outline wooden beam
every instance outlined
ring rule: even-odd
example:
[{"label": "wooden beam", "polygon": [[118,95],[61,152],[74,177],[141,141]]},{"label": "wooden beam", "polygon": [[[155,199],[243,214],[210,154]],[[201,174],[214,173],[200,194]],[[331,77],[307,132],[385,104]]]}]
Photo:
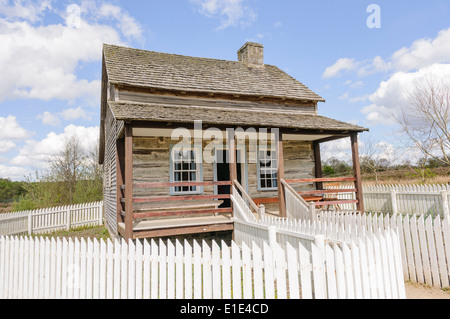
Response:
[{"label": "wooden beam", "polygon": [[323,143],[332,141],[340,139],[347,138],[351,135],[347,134],[335,134],[332,136],[328,137],[317,140],[315,142],[319,143]]},{"label": "wooden beam", "polygon": [[199,200],[214,199],[230,199],[230,194],[220,194],[216,195],[193,195],[181,196],[159,197],[135,197],[133,200],[134,203],[143,203],[162,202],[183,201]]},{"label": "wooden beam", "polygon": [[[316,141],[314,142],[313,143],[314,150],[315,166],[315,178],[322,178],[322,169],[321,156],[320,143]],[[323,190],[323,183],[321,182],[316,182],[316,189],[319,190]]]},{"label": "wooden beam", "polygon": [[170,182],[168,183],[164,182],[158,183],[160,182],[152,183],[137,183],[133,184],[134,189],[135,188],[154,188],[173,187],[194,186],[215,186],[232,185],[232,181],[206,181],[202,182]]},{"label": "wooden beam", "polygon": [[156,212],[138,213],[134,213],[134,218],[141,218],[162,217],[176,216],[185,215],[189,215],[210,214],[214,214],[231,213],[233,209],[229,208],[220,208],[216,209],[191,210],[177,211],[164,211]]},{"label": "wooden beam", "polygon": [[199,226],[181,227],[175,228],[161,229],[149,230],[137,231],[133,234],[135,239],[142,238],[153,238],[158,237],[173,236],[189,234],[193,234],[213,232],[230,231],[234,230],[234,226],[233,222],[228,224],[218,224]]},{"label": "wooden beam", "polygon": [[129,240],[133,239],[133,147],[132,126],[129,124],[125,124],[125,239]]},{"label": "wooden beam", "polygon": [[[352,133],[346,130],[326,130],[290,128],[284,127],[280,127],[278,132],[285,134],[293,134],[312,135],[315,137],[318,135],[324,135],[324,138],[327,138],[331,135],[341,138],[349,137]],[[135,119],[137,120],[133,120],[133,128],[145,128],[162,129],[167,128],[167,122],[150,121]],[[207,129],[209,127],[213,127],[223,131],[225,131],[230,128],[230,125],[224,124],[210,123],[202,123],[203,129]],[[194,123],[188,122],[181,122],[177,124],[176,122],[177,126],[192,130],[196,127],[194,127]],[[242,125],[237,126],[238,127],[243,129],[244,131],[248,129],[255,129],[262,128],[266,129],[269,127],[265,126]],[[117,120],[126,120],[126,118],[122,118],[118,117]],[[323,138],[318,140],[324,140]]]},{"label": "wooden beam", "polygon": [[282,134],[283,133],[279,132],[276,137],[276,142],[277,164],[277,183],[278,187],[279,209],[279,215],[282,217],[286,217],[286,212],[285,191],[284,186],[281,181],[284,180],[284,162],[283,147]]},{"label": "wooden beam", "polygon": [[117,195],[116,202],[117,208],[116,206],[117,212],[117,222],[125,222],[120,212],[124,210],[121,199],[123,196],[123,191],[121,186],[125,183],[124,177],[125,173],[125,160],[124,162],[125,149],[124,140],[117,140],[116,145],[116,183],[117,189],[116,193]]},{"label": "wooden beam", "polygon": [[355,133],[351,135],[352,160],[353,162],[353,168],[356,181],[355,182],[355,187],[357,190],[356,194],[356,198],[358,201],[357,206],[357,210],[363,212],[364,212],[363,194],[362,189],[362,182],[360,164],[359,160],[358,139],[358,135],[359,134]]},{"label": "wooden beam", "polygon": [[351,188],[353,189],[340,189],[322,190],[303,191],[297,192],[300,196],[304,195],[325,194],[329,194],[348,193],[353,193],[357,191],[356,188]]},{"label": "wooden beam", "polygon": [[352,177],[353,178],[343,177],[339,177],[335,178],[323,178],[315,179],[317,178],[307,179],[297,179],[285,180],[286,182],[290,184],[301,183],[306,183],[325,182],[352,182],[356,181],[356,178]]},{"label": "wooden beam", "polygon": [[256,205],[265,204],[276,203],[280,202],[279,201],[278,197],[272,197],[270,198],[254,198],[253,200]]}]

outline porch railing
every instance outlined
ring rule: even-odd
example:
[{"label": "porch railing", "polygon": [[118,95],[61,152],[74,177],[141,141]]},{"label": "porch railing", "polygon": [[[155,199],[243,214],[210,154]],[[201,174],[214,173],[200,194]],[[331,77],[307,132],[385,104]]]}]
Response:
[{"label": "porch railing", "polygon": [[[198,205],[190,205],[190,201],[199,200],[211,200],[231,199],[230,194],[222,194],[198,195],[195,194],[191,195],[154,196],[133,196],[132,200],[133,204],[144,204],[139,213],[133,206],[133,219],[140,218],[161,217],[187,215],[200,214],[213,214],[232,213],[232,207],[222,208],[218,208],[219,204],[218,203],[216,208],[198,208]],[[232,186],[232,181],[205,181],[203,182],[173,182],[137,183],[133,184],[133,189],[148,189],[163,188],[186,187],[222,186]],[[165,209],[163,205],[160,207],[154,204],[159,203],[176,202],[180,203],[175,208]],[[120,202],[125,203],[127,199],[123,196]],[[145,207],[145,204],[152,204],[152,207]],[[125,184],[120,187],[125,190]],[[210,202],[210,206],[214,206],[214,203]],[[124,210],[121,215],[125,215]]]},{"label": "porch railing", "polygon": [[[295,179],[285,180],[283,184],[285,187],[285,189],[291,188],[291,190],[299,195],[303,198],[309,196],[319,195],[324,197],[320,200],[312,200],[311,203],[315,206],[320,208],[324,208],[328,206],[334,206],[344,204],[357,204],[359,200],[342,200],[328,196],[331,195],[341,193],[355,193],[358,191],[356,188],[325,190],[318,190],[298,191],[294,191],[290,184],[312,183],[335,182],[356,182],[356,178],[347,178],[341,177],[339,178],[322,178],[300,179]],[[288,185],[288,187],[285,186]]]},{"label": "porch railing", "polygon": [[309,204],[289,185],[286,181],[282,179],[281,182],[282,185],[285,189],[286,213],[286,217],[296,219],[309,220],[313,221],[315,213],[315,208],[314,204]]}]

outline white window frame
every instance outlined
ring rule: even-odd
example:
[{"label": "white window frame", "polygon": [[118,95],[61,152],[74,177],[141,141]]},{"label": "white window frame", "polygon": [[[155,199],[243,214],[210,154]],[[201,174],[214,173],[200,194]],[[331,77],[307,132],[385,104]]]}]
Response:
[{"label": "white window frame", "polygon": [[[271,145],[265,146],[261,146],[259,145],[257,149],[257,173],[258,187],[258,191],[278,191],[278,176],[277,163],[278,158],[277,157],[277,153],[275,148],[270,146]],[[275,187],[270,187],[264,186],[263,188],[261,175],[264,171],[269,171],[276,174],[276,178],[265,178],[265,180],[272,180],[272,186],[275,179],[277,186]],[[271,164],[270,168],[261,168],[261,160],[267,160],[267,158],[262,159],[260,155],[261,150],[265,152],[267,157],[267,151],[271,151]]]},{"label": "white window frame", "polygon": [[[193,171],[190,167],[187,171],[190,177],[190,173],[195,172],[196,176],[196,181],[190,180],[185,182],[202,182],[203,180],[202,145],[184,145],[176,144],[170,146],[170,183],[180,182],[182,181],[175,181],[175,173],[183,173],[183,167],[179,170],[175,170],[175,163],[178,161],[174,159],[173,152],[178,149],[184,149],[184,151],[194,151],[195,157],[194,162],[190,162],[191,166],[195,161],[195,168]],[[170,194],[174,196],[179,195],[203,194],[203,186],[191,186],[196,188],[193,190],[178,190],[174,187],[170,187]],[[191,187],[188,188],[191,189]]]}]

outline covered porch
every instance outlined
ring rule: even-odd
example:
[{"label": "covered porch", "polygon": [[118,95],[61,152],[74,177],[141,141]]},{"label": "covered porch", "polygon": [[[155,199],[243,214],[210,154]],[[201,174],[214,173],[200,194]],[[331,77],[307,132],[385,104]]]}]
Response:
[{"label": "covered porch", "polygon": [[[201,123],[200,134],[195,122],[171,123],[156,121],[128,121],[124,123],[117,142],[116,174],[117,178],[117,230],[125,239],[151,238],[217,232],[234,231],[233,220],[234,212],[231,197],[233,189],[237,190],[255,215],[272,205],[270,212],[281,217],[286,217],[293,198],[307,204],[310,209],[325,209],[342,204],[356,204],[358,211],[364,211],[359,163],[357,132],[346,130],[307,129],[291,128],[276,128],[275,133],[268,139],[271,153],[267,150],[263,161],[256,153],[256,163],[251,163],[252,152],[258,153],[259,148],[252,151],[248,141],[251,127],[242,125],[234,126],[215,123]],[[320,150],[320,144],[343,138],[350,138],[352,146],[354,176],[349,178],[322,178],[322,172]],[[186,162],[179,158],[169,140],[174,129],[181,129],[191,132],[190,151],[195,151],[196,138],[202,139],[208,130],[214,128],[220,132],[224,139],[220,147],[208,148],[208,143],[203,140],[197,155],[190,153],[184,157],[191,160],[201,154],[201,160]],[[326,190],[322,185],[327,182],[350,182],[354,184],[354,188],[342,190]],[[356,194],[356,199],[343,201],[330,198],[330,196],[342,192],[351,192]],[[205,163],[204,152],[213,150],[212,163]],[[186,169],[177,170],[177,164],[184,165]],[[218,157],[222,156],[226,161],[219,163]],[[261,167],[265,160],[266,168]]]}]

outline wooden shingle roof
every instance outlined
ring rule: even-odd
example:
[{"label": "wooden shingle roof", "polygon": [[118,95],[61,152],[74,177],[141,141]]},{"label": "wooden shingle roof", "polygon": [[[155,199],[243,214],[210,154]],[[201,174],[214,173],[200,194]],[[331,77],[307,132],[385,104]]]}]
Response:
[{"label": "wooden shingle roof", "polygon": [[278,68],[267,64],[260,68],[252,68],[247,66],[242,62],[193,57],[155,52],[104,44],[103,49],[104,59],[109,82],[113,84],[137,87],[200,93],[225,94],[290,99],[308,101],[323,101],[325,100],[304,85]]},{"label": "wooden shingle roof", "polygon": [[245,110],[235,110],[216,108],[166,105],[146,103],[114,102],[109,101],[109,105],[115,119],[120,120],[165,122],[186,123],[192,123],[196,120],[200,120],[205,124],[238,126],[251,127],[283,128],[307,130],[315,130],[361,132],[368,131],[368,129],[355,125],[313,114],[295,114],[271,112],[264,112]]}]

